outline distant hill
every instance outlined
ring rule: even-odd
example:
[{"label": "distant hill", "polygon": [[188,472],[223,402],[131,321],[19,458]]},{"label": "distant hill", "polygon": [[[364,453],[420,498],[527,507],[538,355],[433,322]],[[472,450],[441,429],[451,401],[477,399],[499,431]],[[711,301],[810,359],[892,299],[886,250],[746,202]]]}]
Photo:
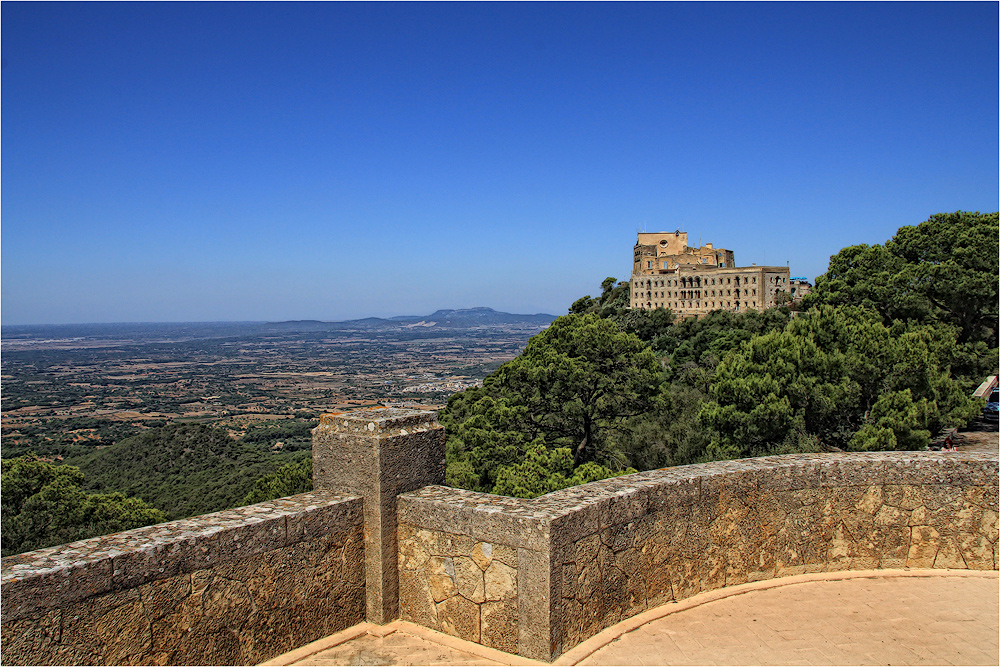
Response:
[{"label": "distant hill", "polygon": [[463,327],[483,326],[505,324],[548,324],[554,320],[556,316],[545,314],[514,314],[496,311],[488,307],[476,307],[465,309],[447,309],[439,310],[430,315],[422,317],[411,316],[391,318],[392,322],[418,322],[433,323],[438,326]]},{"label": "distant hill", "polygon": [[426,316],[400,316],[388,318],[371,317],[346,321],[296,320],[269,322],[124,323],[53,325],[4,325],[0,327],[5,344],[16,343],[20,340],[50,338],[66,347],[66,339],[109,340],[118,345],[122,339],[143,342],[163,342],[241,337],[271,332],[318,332],[351,329],[390,329],[408,327],[469,328],[508,325],[545,326],[557,317],[549,314],[514,314],[497,311],[486,306],[464,309],[443,309]]},{"label": "distant hill", "polygon": [[267,323],[267,327],[289,330],[306,331],[339,328],[411,328],[422,327],[465,328],[504,325],[546,325],[552,322],[556,316],[548,314],[514,314],[497,311],[488,307],[475,307],[464,309],[443,309],[426,316],[398,316],[390,318],[371,317],[362,319],[333,322],[323,322],[315,320],[307,320]]}]

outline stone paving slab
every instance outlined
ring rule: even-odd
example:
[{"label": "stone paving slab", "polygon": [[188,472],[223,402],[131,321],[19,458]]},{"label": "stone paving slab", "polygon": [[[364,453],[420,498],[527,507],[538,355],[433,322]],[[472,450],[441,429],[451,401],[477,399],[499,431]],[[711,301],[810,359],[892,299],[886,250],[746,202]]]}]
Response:
[{"label": "stone paving slab", "polygon": [[[1000,665],[1000,580],[996,571],[916,570],[818,573],[752,583],[711,592],[653,609],[609,628],[560,656],[555,665],[849,665]],[[403,621],[381,626],[362,624],[264,663],[268,665],[531,665],[546,664],[480,646]]]},{"label": "stone paving slab", "polygon": [[547,664],[466,641],[404,621],[396,621],[383,626],[363,623],[266,662],[261,666],[380,665],[542,665]]},{"label": "stone paving slab", "polygon": [[887,577],[877,573],[840,573],[852,578],[822,578],[808,574],[811,580],[758,582],[771,587],[748,586],[745,590],[669,613],[670,604],[653,611],[667,614],[649,621],[636,616],[633,627],[612,640],[598,636],[560,657],[555,664],[604,665],[724,665],[750,664],[771,665],[1000,665],[1000,583],[996,572],[940,573],[915,571]]},{"label": "stone paving slab", "polygon": [[327,649],[294,664],[304,666],[331,665],[500,665],[505,663],[487,659],[472,653],[452,648],[400,631],[396,631],[384,636],[365,634],[352,641]]}]

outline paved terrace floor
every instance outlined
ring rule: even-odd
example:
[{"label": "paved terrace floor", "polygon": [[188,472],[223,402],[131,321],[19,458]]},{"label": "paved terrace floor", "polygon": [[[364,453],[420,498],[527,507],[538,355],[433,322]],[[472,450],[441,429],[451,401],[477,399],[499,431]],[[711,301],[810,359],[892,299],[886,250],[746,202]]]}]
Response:
[{"label": "paved terrace floor", "polygon": [[[1000,665],[1000,580],[996,571],[896,570],[801,575],[722,589],[651,610],[606,630],[559,657],[556,665],[848,665]],[[402,621],[385,626],[362,624],[269,661],[267,665],[522,665],[545,664],[477,645]]]}]

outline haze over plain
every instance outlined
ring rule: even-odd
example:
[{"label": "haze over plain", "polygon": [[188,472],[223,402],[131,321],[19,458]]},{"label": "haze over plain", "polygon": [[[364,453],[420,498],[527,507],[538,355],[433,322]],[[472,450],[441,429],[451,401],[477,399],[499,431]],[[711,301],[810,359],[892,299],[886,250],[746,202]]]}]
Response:
[{"label": "haze over plain", "polygon": [[2,323],[338,319],[415,314],[481,305],[516,313],[559,313],[609,275],[627,279],[636,230],[685,229],[692,238],[735,250],[738,264],[790,264],[792,274],[813,278],[825,270],[828,258],[846,245],[884,242],[902,225],[919,223],[935,212],[998,209],[998,23],[995,3],[692,4],[4,3],[2,14]]}]

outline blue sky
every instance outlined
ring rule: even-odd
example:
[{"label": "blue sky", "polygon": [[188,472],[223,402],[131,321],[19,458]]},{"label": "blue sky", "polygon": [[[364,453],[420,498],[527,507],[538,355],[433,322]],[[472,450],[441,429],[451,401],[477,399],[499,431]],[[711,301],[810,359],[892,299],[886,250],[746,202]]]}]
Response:
[{"label": "blue sky", "polygon": [[502,311],[560,313],[610,275],[627,280],[636,230],[687,230],[690,238],[733,249],[739,265],[789,263],[793,275],[816,277],[844,245],[885,242],[900,227],[948,210],[998,210],[998,7],[997,3],[693,4],[24,3],[5,1],[2,12],[2,221],[0,225],[0,315],[4,324],[92,322],[329,319],[428,313],[438,308],[490,306]]}]

